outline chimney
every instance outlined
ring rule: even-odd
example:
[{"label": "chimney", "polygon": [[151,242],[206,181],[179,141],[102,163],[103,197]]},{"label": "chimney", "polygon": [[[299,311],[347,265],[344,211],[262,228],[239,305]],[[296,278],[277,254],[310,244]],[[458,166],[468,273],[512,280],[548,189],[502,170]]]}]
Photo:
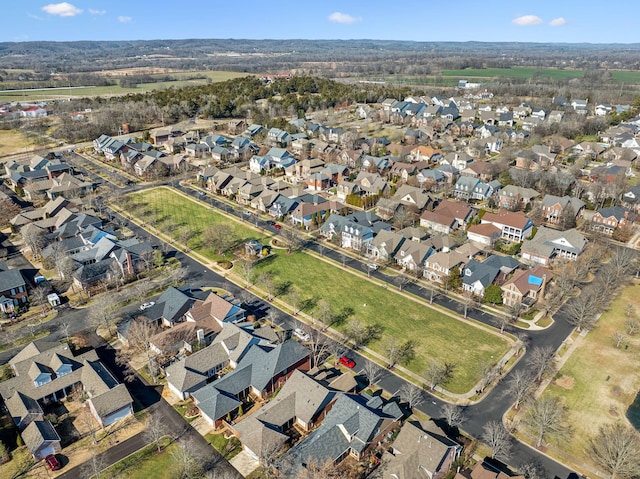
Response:
[{"label": "chimney", "polygon": [[203,343],[204,343],[204,330],[202,329],[198,329],[196,333],[198,342]]},{"label": "chimney", "polygon": [[543,274],[543,278],[542,283],[540,290],[539,297],[538,299],[544,299],[544,294],[546,289],[547,279],[547,275],[545,274]]}]

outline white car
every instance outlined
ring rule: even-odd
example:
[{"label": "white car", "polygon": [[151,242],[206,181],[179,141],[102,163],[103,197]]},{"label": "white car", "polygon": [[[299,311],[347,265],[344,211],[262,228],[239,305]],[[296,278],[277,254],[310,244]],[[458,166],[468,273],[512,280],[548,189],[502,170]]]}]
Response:
[{"label": "white car", "polygon": [[367,266],[370,270],[377,270],[378,268],[378,266],[376,264],[372,263],[368,263]]},{"label": "white car", "polygon": [[142,304],[141,305],[139,309],[142,311],[147,309],[155,305],[155,302],[151,301],[153,302],[146,302]]},{"label": "white car", "polygon": [[309,341],[310,337],[308,333],[299,328],[295,328],[293,331],[293,335],[302,341]]}]

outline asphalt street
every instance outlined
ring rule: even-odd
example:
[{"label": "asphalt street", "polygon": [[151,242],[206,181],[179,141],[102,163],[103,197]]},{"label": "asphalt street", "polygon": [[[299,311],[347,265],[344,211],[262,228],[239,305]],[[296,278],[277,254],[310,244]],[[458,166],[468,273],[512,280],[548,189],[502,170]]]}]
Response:
[{"label": "asphalt street", "polygon": [[[507,392],[508,381],[503,380],[479,403],[465,408],[465,420],[461,428],[477,438],[482,435],[484,425],[489,421],[499,421],[513,403]],[[188,271],[186,279],[189,286],[196,288],[207,286],[220,287],[237,295],[243,289],[183,253],[170,247],[170,251]],[[578,477],[575,473],[538,451],[514,440],[509,464],[518,465],[534,460],[539,461],[547,471],[548,477],[561,479]],[[559,347],[573,329],[566,320],[562,310],[554,315],[556,322],[546,330],[526,332],[525,341],[529,350],[535,347],[550,346],[555,349]],[[145,407],[151,406],[165,417],[174,430],[178,430],[186,424],[180,415],[160,397],[156,390],[141,383],[134,384],[132,394]],[[70,333],[83,331],[90,327],[86,310],[66,309],[47,324],[53,335],[48,339],[62,339],[60,324],[64,322],[71,324]],[[243,208],[232,207],[209,196],[200,196],[195,190],[174,184],[176,188],[209,205],[227,212],[274,233],[278,232],[273,225],[253,215],[248,218],[243,215]],[[423,390],[424,401],[417,409],[434,418],[442,418],[441,409],[445,402]],[[387,370],[377,384],[393,394],[401,388],[405,380]],[[460,315],[461,305],[455,300],[440,294],[433,296],[433,302]],[[342,264],[343,258],[340,253],[329,248],[320,248],[317,243],[309,242],[304,246]],[[146,239],[156,246],[160,246],[163,242],[153,234],[128,221],[128,226],[138,237]],[[471,309],[468,313],[469,318],[493,326],[498,324],[497,319],[487,312]],[[189,427],[194,442],[206,450],[216,464],[229,464],[210,453],[212,449],[202,436]],[[408,283],[403,288],[408,292],[429,301],[431,295],[429,290],[415,283]],[[282,311],[278,311],[279,323],[284,329],[291,329],[302,325],[297,319]],[[372,277],[395,288],[394,278],[381,271],[369,271]],[[344,266],[363,272],[367,270],[364,262],[348,256]],[[101,347],[99,353],[114,372],[120,371],[107,348]],[[368,360],[355,351],[350,351],[348,355],[356,361],[357,367],[360,371]],[[251,306],[265,310],[275,307],[255,295]],[[0,363],[4,363],[16,353],[16,349],[0,353]],[[122,312],[121,317],[133,315],[139,305],[131,305]],[[528,368],[527,362],[522,360],[511,371]],[[129,450],[122,444],[120,454],[125,454]],[[116,452],[109,451],[112,455],[120,455]],[[125,190],[141,188],[137,186]]]}]

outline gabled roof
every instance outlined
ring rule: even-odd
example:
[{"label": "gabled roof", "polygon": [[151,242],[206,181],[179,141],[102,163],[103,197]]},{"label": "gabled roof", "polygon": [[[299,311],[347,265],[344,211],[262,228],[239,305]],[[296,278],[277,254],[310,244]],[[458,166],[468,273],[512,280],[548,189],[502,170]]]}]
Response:
[{"label": "gabled roof", "polygon": [[464,268],[462,278],[463,285],[472,285],[478,281],[485,288],[493,282],[499,273],[499,269],[490,264],[482,263],[472,259]]},{"label": "gabled roof", "polygon": [[34,455],[44,443],[48,441],[60,441],[60,438],[52,425],[49,421],[41,421],[37,420],[30,423],[21,434],[24,443],[28,450]]}]

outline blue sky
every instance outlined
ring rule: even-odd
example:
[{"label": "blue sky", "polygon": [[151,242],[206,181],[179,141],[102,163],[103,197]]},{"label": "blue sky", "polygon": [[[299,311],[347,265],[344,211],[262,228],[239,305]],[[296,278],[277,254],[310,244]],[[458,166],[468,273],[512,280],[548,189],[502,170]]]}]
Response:
[{"label": "blue sky", "polygon": [[179,0],[71,0],[67,2],[27,0],[3,0],[0,9],[1,18],[0,41],[25,41],[122,40],[200,38],[290,39],[379,39],[425,41],[482,41],[632,43],[640,42],[640,3],[629,0],[610,0],[601,4],[574,0],[395,0],[323,0],[319,1],[281,0]]}]

